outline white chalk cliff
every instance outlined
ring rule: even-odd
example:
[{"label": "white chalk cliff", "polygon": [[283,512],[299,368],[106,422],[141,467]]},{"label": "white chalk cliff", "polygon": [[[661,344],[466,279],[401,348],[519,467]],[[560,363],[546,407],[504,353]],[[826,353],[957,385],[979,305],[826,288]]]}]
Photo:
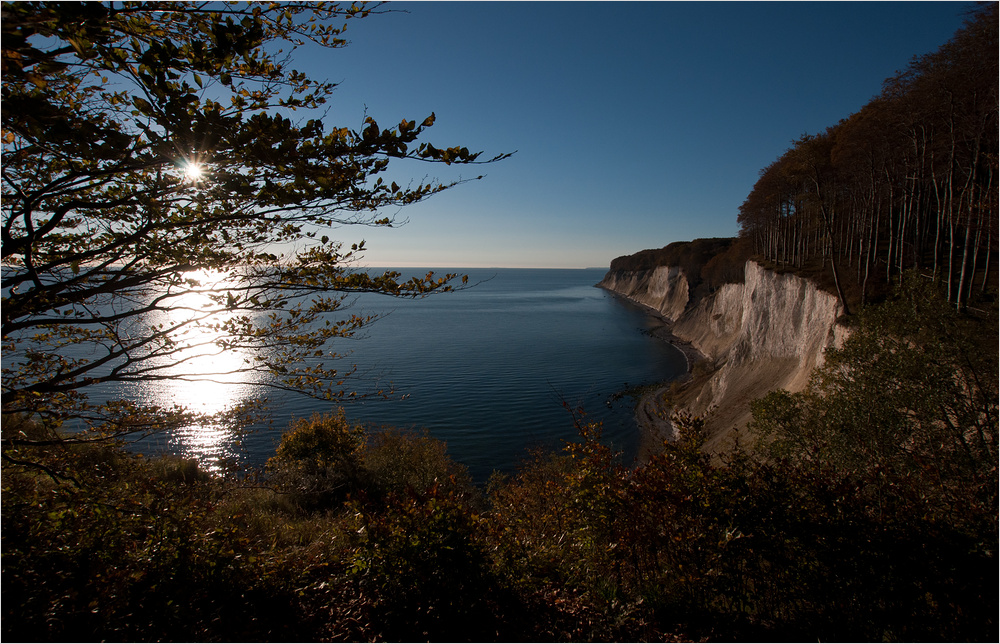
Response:
[{"label": "white chalk cliff", "polygon": [[631,300],[653,308],[670,321],[670,330],[678,338],[689,343],[706,357],[713,369],[711,376],[684,393],[678,403],[698,414],[709,411],[707,451],[724,450],[734,428],[743,428],[750,417],[749,402],[773,390],[781,388],[794,392],[804,388],[813,369],[822,364],[825,348],[840,345],[847,330],[836,323],[843,310],[836,296],[821,290],[808,280],[789,274],[780,275],[751,261],[745,265],[745,281],[741,284],[727,284],[696,302],[689,301],[689,281],[678,267],[664,267],[638,272],[610,271],[599,285]]},{"label": "white chalk cliff", "polygon": [[654,309],[670,320],[676,319],[684,313],[689,300],[688,280],[680,268],[673,266],[661,266],[650,270],[638,271],[609,271],[599,285],[611,291],[618,293],[631,300]]}]

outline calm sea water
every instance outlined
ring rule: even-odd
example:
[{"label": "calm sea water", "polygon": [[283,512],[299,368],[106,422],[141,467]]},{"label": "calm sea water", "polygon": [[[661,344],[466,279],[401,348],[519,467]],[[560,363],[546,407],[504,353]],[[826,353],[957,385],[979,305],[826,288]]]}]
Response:
[{"label": "calm sea water", "polygon": [[[677,349],[643,332],[657,324],[648,313],[594,286],[606,270],[464,269],[475,288],[418,300],[399,300],[373,295],[361,296],[353,306],[359,311],[387,314],[369,328],[364,339],[345,341],[338,350],[351,349],[343,367],[358,365],[357,390],[392,384],[398,395],[388,400],[372,399],[343,403],[349,418],[371,424],[427,429],[433,436],[447,442],[450,456],[468,467],[476,480],[483,481],[495,470],[511,472],[531,447],[556,448],[577,436],[572,416],[564,404],[585,410],[588,420],[603,422],[605,439],[630,463],[638,448],[639,436],[633,413],[634,400],[615,396],[628,388],[675,378],[684,373],[685,360]],[[139,445],[143,451],[164,450],[196,456],[210,462],[229,457],[259,467],[271,456],[289,420],[333,409],[330,403],[290,394],[272,395],[272,422],[239,439],[222,427],[195,427]],[[253,383],[220,384],[204,381],[165,381],[107,393],[160,404],[181,403],[206,411],[217,411],[231,403],[260,393]],[[213,358],[212,368],[223,369],[224,356]]]}]

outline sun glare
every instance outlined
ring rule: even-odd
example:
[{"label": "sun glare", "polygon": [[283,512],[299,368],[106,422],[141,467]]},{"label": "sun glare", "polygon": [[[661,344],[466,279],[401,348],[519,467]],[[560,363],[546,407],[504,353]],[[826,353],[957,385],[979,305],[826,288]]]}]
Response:
[{"label": "sun glare", "polygon": [[210,288],[214,287],[225,280],[227,276],[222,271],[206,268],[183,272],[183,278],[187,281],[194,281],[200,286]]},{"label": "sun glare", "polygon": [[[235,313],[225,309],[229,290],[238,288],[239,280],[226,272],[205,268],[182,273],[180,282],[173,287],[173,297],[161,301],[165,307],[150,313],[149,323],[156,329],[170,329],[171,347],[153,360],[163,377],[142,385],[142,400],[148,403],[168,407],[175,404],[183,405],[193,412],[210,415],[221,413],[254,397],[256,378],[247,368],[253,357],[247,349],[219,343],[227,336],[221,325]],[[184,453],[206,463],[233,456],[236,439],[232,429],[210,420],[201,419],[178,430],[173,436]]]},{"label": "sun glare", "polygon": [[223,272],[210,269],[200,269],[186,272],[182,276],[188,288],[184,293],[178,296],[178,300],[184,307],[194,309],[202,309],[213,306],[211,294],[232,285]]},{"label": "sun glare", "polygon": [[186,162],[183,168],[184,175],[189,181],[196,182],[202,179],[204,175],[204,170],[202,165],[194,162]]}]

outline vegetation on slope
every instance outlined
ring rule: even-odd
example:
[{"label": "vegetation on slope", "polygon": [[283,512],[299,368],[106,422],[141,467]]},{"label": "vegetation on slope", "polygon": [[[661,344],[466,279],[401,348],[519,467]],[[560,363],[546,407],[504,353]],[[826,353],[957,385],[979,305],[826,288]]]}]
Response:
[{"label": "vegetation on slope", "polygon": [[260,476],[211,477],[186,460],[142,458],[105,444],[64,444],[50,428],[4,418],[3,519],[3,639],[386,640],[740,639],[983,640],[996,638],[997,456],[997,319],[971,320],[917,281],[889,303],[865,313],[849,341],[816,375],[813,388],[801,395],[774,394],[755,404],[754,427],[765,438],[757,451],[736,450],[725,464],[715,463],[700,450],[702,420],[682,415],[674,419],[683,436],[641,467],[625,468],[599,440],[600,427],[579,421],[580,439],[557,454],[538,453],[513,476],[495,477],[483,491],[472,487],[462,467],[448,460],[442,444],[422,434],[393,431],[368,434],[338,413],[296,422]]},{"label": "vegetation on slope", "polygon": [[949,300],[959,306],[988,294],[994,297],[997,271],[998,83],[997,5],[990,2],[973,14],[950,41],[935,52],[916,58],[905,70],[886,80],[882,92],[859,111],[819,134],[802,136],[790,149],[765,169],[739,211],[740,235],[752,244],[753,252],[776,264],[802,268],[825,267],[846,309],[883,297],[893,279],[908,269],[919,269],[942,283]]}]

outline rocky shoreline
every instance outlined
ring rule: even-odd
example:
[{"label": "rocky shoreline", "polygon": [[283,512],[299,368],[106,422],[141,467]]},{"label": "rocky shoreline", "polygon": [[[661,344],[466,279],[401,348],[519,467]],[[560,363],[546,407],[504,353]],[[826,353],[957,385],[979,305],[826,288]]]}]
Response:
[{"label": "rocky shoreline", "polygon": [[670,391],[678,382],[685,383],[692,379],[694,365],[708,359],[693,344],[678,337],[672,331],[672,321],[655,308],[607,289],[614,295],[623,299],[631,305],[641,307],[660,324],[648,331],[650,335],[672,345],[684,355],[686,363],[686,375],[681,378],[669,381],[643,394],[636,404],[635,417],[640,433],[640,438],[637,458],[640,463],[648,461],[649,457],[661,451],[663,441],[675,440],[676,435],[670,419],[672,407],[666,403]]},{"label": "rocky shoreline", "polygon": [[635,416],[640,432],[640,443],[638,455],[639,462],[645,462],[653,455],[662,450],[662,442],[676,440],[676,433],[670,420],[672,409],[669,403],[669,394],[676,382],[685,383],[692,380],[694,365],[707,359],[692,344],[681,339],[672,333],[670,320],[658,315],[662,325],[652,330],[651,335],[672,345],[684,355],[687,367],[686,375],[678,380],[671,381],[643,395],[636,405]]}]

